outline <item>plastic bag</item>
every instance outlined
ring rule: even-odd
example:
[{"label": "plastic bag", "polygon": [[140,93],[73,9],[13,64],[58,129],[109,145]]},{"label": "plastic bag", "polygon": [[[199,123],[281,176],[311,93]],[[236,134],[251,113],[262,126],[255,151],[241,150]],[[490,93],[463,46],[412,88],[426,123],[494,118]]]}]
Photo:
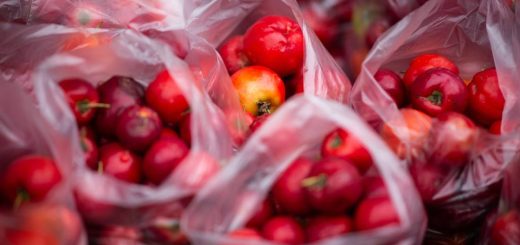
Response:
[{"label": "plastic bag", "polygon": [[[62,130],[68,129],[67,145],[73,148],[75,158],[82,156],[82,152],[75,122],[61,90],[56,83],[65,78],[82,78],[97,85],[115,75],[128,76],[133,78],[143,85],[147,85],[163,69],[167,68],[183,92],[191,108],[191,152],[164,183],[156,188],[143,185],[127,184],[110,177],[100,175],[87,169],[83,159],[76,159],[75,197],[83,216],[90,224],[123,225],[140,228],[152,225],[165,226],[162,217],[177,218],[192,194],[199,188],[201,183],[219,169],[208,169],[206,164],[216,161],[224,164],[233,152],[233,140],[226,120],[233,111],[226,111],[226,107],[219,108],[203,90],[204,85],[214,88],[222,88],[218,66],[216,55],[211,59],[204,59],[214,54],[204,52],[208,50],[194,42],[185,42],[193,47],[194,52],[186,54],[185,59],[193,63],[189,64],[174,55],[169,46],[129,30],[77,29],[54,25],[36,25],[30,26],[11,25],[3,26],[16,36],[21,37],[16,49],[20,50],[24,47],[31,47],[31,57],[41,60],[50,54],[49,50],[60,50],[64,43],[70,41],[74,42],[73,48],[65,52],[51,56],[35,68],[32,63],[25,59],[25,54],[11,59],[29,65],[30,81],[24,81],[31,86],[35,86],[31,90],[43,116],[53,126]],[[224,106],[226,101],[233,101],[233,95],[220,90],[220,100]],[[36,42],[45,49],[38,49],[32,46]],[[7,62],[15,70],[20,67],[15,64]],[[51,117],[57,113],[60,117]]]},{"label": "plastic bag", "polygon": [[[499,0],[487,1],[430,1],[409,15],[396,25],[379,40],[363,64],[362,71],[353,89],[351,101],[357,112],[375,128],[379,129],[386,123],[397,132],[406,124],[397,107],[391,98],[376,82],[373,76],[381,67],[396,71],[405,71],[410,60],[418,55],[426,53],[438,53],[447,57],[458,65],[462,78],[469,81],[474,74],[482,69],[496,66],[501,88],[506,101],[502,119],[502,137],[491,136],[487,133],[481,133],[471,154],[471,163],[459,171],[451,172],[440,189],[434,194],[432,204],[428,205],[430,227],[435,227],[440,233],[462,229],[470,233],[476,232],[475,224],[480,224],[484,217],[497,204],[501,177],[501,169],[517,156],[517,152],[508,141],[513,138],[510,133],[518,127],[518,103],[516,96],[520,91],[520,83],[514,79],[520,75],[517,68],[520,63],[520,56],[516,55],[519,49],[517,26],[513,13],[509,7]],[[416,136],[401,130],[398,136],[405,143]],[[414,146],[408,143],[404,148],[409,161]],[[424,145],[419,146],[426,150],[443,145]],[[445,222],[451,219],[455,222]]]},{"label": "plastic bag", "polygon": [[[74,144],[74,138],[68,137],[74,133],[74,120],[69,120],[69,115],[59,111],[43,116],[34,105],[31,96],[23,91],[19,85],[5,79],[0,78],[1,87],[0,92],[0,131],[0,159],[0,167],[4,172],[10,163],[20,157],[34,154],[51,157],[57,165],[62,177],[61,181],[46,195],[44,200],[31,203],[27,202],[18,207],[16,211],[12,211],[11,207],[2,207],[0,211],[0,240],[4,242],[12,242],[16,244],[20,244],[32,239],[47,237],[49,244],[86,244],[86,238],[80,218],[76,211],[72,193],[74,181],[74,163],[82,162],[81,156],[72,145]],[[53,124],[53,120],[64,120],[60,125]]]},{"label": "plastic bag", "polygon": [[305,54],[303,71],[304,87],[304,93],[312,94],[342,102],[347,103],[351,85],[348,79],[329,54],[308,26],[304,23],[302,15],[295,0],[269,0],[265,1],[237,0],[220,1],[216,0],[210,1],[201,1],[188,4],[186,0],[185,12],[187,12],[185,19],[186,23],[185,27],[187,31],[204,38],[215,47],[219,46],[227,39],[235,34],[240,34],[245,32],[247,28],[257,20],[262,17],[270,15],[277,15],[286,16],[296,20],[302,28],[305,45]]},{"label": "plastic bag", "polygon": [[[331,131],[340,127],[350,132],[360,139],[373,158],[378,172],[382,177],[389,191],[393,203],[399,214],[400,225],[361,233],[356,233],[325,241],[319,244],[418,244],[421,240],[425,225],[425,217],[420,200],[411,180],[396,157],[372,131],[352,111],[338,103],[327,101],[316,97],[298,96],[289,101],[256,132],[230,162],[228,166],[202,190],[192,203],[182,218],[181,225],[195,244],[271,244],[267,242],[232,241],[223,234],[241,227],[252,215],[256,206],[266,197],[273,183],[292,161],[301,155],[316,156],[323,138]],[[247,201],[239,202],[242,196],[247,194]]]}]

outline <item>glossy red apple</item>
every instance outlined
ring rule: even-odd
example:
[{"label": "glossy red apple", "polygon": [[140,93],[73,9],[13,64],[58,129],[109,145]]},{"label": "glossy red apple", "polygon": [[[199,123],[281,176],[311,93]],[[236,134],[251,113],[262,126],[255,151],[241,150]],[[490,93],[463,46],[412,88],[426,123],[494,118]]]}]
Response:
[{"label": "glossy red apple", "polygon": [[399,216],[391,201],[390,197],[386,196],[384,197],[377,197],[365,199],[360,202],[355,212],[355,228],[360,231],[369,230],[378,228],[389,225],[395,225],[399,224]]},{"label": "glossy red apple", "polygon": [[66,97],[68,103],[75,117],[78,124],[83,125],[89,123],[93,118],[95,114],[97,108],[105,108],[105,109],[111,106],[107,104],[99,103],[99,96],[94,86],[86,81],[79,79],[67,79],[59,82],[59,85],[63,91]]},{"label": "glossy red apple", "polygon": [[100,111],[97,114],[95,122],[96,124],[96,130],[101,136],[110,137],[115,135],[117,121],[118,121],[120,113],[129,106],[143,104],[144,87],[131,78],[118,76],[115,76],[99,86],[97,89],[100,97],[100,102],[106,104],[110,105],[111,108]]},{"label": "glossy red apple", "polygon": [[303,66],[304,50],[304,42],[302,30],[296,22],[286,17],[280,16],[266,16],[255,22],[246,32],[244,36],[243,45],[244,51],[247,56],[253,65],[257,65],[266,67],[272,70],[282,77],[296,73]]},{"label": "glossy red apple", "polygon": [[478,137],[478,128],[471,120],[462,114],[454,112],[447,112],[439,115],[433,125],[433,129],[430,135],[429,143],[430,157],[429,163],[444,165],[450,167],[461,167],[468,163],[471,152],[474,148]]},{"label": "glossy red apple", "polygon": [[16,209],[26,202],[38,202],[42,201],[47,197],[48,193],[62,181],[63,177],[55,162],[49,157],[38,155],[26,155],[15,160],[9,164],[2,174],[2,177],[0,181],[0,193],[8,204]]},{"label": "glossy red apple", "polygon": [[314,242],[346,234],[354,230],[353,223],[351,219],[345,216],[319,216],[308,219],[305,231],[306,231],[307,239],[308,242]]},{"label": "glossy red apple", "polygon": [[410,87],[410,99],[413,107],[426,113],[431,116],[437,116],[442,113],[451,111],[462,112],[466,109],[468,99],[468,95],[465,83],[458,75],[444,68],[433,68],[419,75],[412,85]]},{"label": "glossy red apple", "polygon": [[303,180],[307,177],[313,164],[311,161],[305,158],[299,158],[294,161],[291,164],[276,181],[272,188],[272,193],[274,201],[280,208],[284,212],[291,214],[302,215],[309,213],[311,209],[310,205],[306,202],[306,194],[304,189],[301,184]]},{"label": "glossy red apple", "polygon": [[380,69],[382,70],[377,71],[374,78],[381,87],[394,101],[399,108],[404,106],[406,100],[406,90],[404,84],[399,75],[394,72],[390,70],[384,69]]},{"label": "glossy red apple", "polygon": [[252,66],[241,69],[232,75],[232,83],[239,96],[240,103],[246,112],[254,116],[257,116],[274,112],[285,100],[285,87],[281,78],[270,69],[260,66]]},{"label": "glossy red apple", "polygon": [[372,167],[373,163],[370,153],[366,149],[362,143],[354,136],[348,132],[342,129],[336,129],[325,137],[324,141],[321,147],[321,152],[323,157],[337,157],[349,161],[355,165],[358,169],[361,174],[364,174],[368,169]]},{"label": "glossy red apple", "polygon": [[501,128],[502,120],[498,120],[500,121],[495,121],[494,124],[493,122],[489,128],[489,132],[496,135],[500,135],[501,133]]},{"label": "glossy red apple", "polygon": [[262,236],[266,239],[278,243],[292,245],[303,244],[305,240],[305,234],[303,229],[299,223],[293,218],[288,216],[277,216],[272,218],[266,223],[262,229]]},{"label": "glossy red apple", "polygon": [[173,77],[169,74],[167,70],[164,70],[150,83],[146,90],[146,100],[149,106],[158,113],[165,124],[172,124],[178,122],[184,112],[189,109],[189,105],[181,90],[176,83]]},{"label": "glossy red apple", "polygon": [[403,79],[405,86],[410,87],[415,81],[418,76],[427,71],[433,68],[444,68],[449,70],[458,76],[459,72],[458,67],[450,60],[446,57],[438,54],[424,54],[418,56],[412,60],[405,74]]},{"label": "glossy red apple", "polygon": [[361,175],[355,166],[351,162],[337,158],[326,158],[314,164],[311,169],[308,176],[300,183],[305,189],[307,200],[314,209],[323,213],[330,214],[337,214],[345,212],[357,202],[363,193],[363,187]]},{"label": "glossy red apple", "polygon": [[262,227],[266,222],[273,214],[274,213],[272,205],[269,199],[270,198],[266,198],[259,206],[255,213],[249,220],[246,225],[248,227],[255,228]]},{"label": "glossy red apple", "polygon": [[520,216],[516,210],[512,210],[503,214],[498,217],[491,229],[491,243],[494,245],[511,245],[520,244]]},{"label": "glossy red apple", "polygon": [[127,108],[121,113],[116,126],[116,135],[122,145],[131,150],[142,152],[146,150],[154,141],[158,139],[162,129],[162,123],[157,113],[151,109],[144,106],[135,105]]},{"label": "glossy red apple", "polygon": [[468,109],[471,117],[480,124],[488,125],[498,120],[501,120],[503,111],[504,110],[505,100],[499,85],[498,75],[495,68],[489,68],[474,75],[472,81],[468,84],[469,92],[469,100]]},{"label": "glossy red apple", "polygon": [[108,143],[110,144],[103,145],[100,149],[100,161],[98,166],[98,170],[100,173],[109,175],[121,180],[132,183],[139,183],[141,179],[141,166],[142,162],[140,158],[136,155],[127,149],[123,148],[120,144],[116,143]]},{"label": "glossy red apple", "polygon": [[230,75],[241,69],[249,65],[249,61],[243,50],[243,36],[239,35],[238,36],[234,36],[227,40],[218,50],[227,69]]},{"label": "glossy red apple", "polygon": [[150,149],[146,152],[143,163],[143,172],[148,181],[156,185],[161,184],[181,162],[186,157],[189,152],[188,148],[183,141],[175,136],[170,135],[164,138],[160,138],[151,145]]}]

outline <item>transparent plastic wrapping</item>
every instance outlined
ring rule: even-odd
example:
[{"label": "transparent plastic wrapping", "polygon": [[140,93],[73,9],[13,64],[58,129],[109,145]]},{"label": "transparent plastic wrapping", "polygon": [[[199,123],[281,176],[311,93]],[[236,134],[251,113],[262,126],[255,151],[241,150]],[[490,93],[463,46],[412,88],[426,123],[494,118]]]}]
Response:
[{"label": "transparent plastic wrapping", "polygon": [[[46,124],[39,123],[38,127],[42,132],[51,133],[46,127],[58,130],[67,135],[66,142],[53,142],[54,146],[66,146],[71,148],[69,157],[74,159],[75,175],[73,179],[75,186],[74,194],[81,214],[90,224],[119,225],[138,227],[145,227],[155,224],[160,217],[177,218],[188,200],[207,178],[220,170],[207,168],[207,163],[218,162],[224,165],[233,152],[233,137],[226,118],[231,109],[240,107],[224,107],[233,104],[233,90],[215,90],[223,88],[219,83],[222,76],[219,72],[218,59],[213,53],[207,53],[203,45],[194,41],[185,43],[192,45],[194,52],[185,55],[187,62],[174,55],[169,46],[160,41],[155,41],[131,30],[78,29],[55,25],[39,25],[25,26],[4,24],[3,28],[13,35],[12,43],[17,43],[16,49],[20,50],[24,47],[29,47],[30,53],[21,52],[17,58],[14,51],[11,59],[20,63],[5,62],[4,65],[11,65],[14,71],[18,71],[18,64],[28,65],[27,79],[14,79],[11,83],[23,82],[24,87],[31,87],[30,91]],[[78,130],[68,104],[56,83],[66,78],[81,78],[97,85],[115,75],[131,77],[144,86],[148,85],[162,69],[167,69],[185,96],[190,106],[191,116],[191,148],[190,153],[170,176],[158,187],[125,183],[108,176],[100,175],[88,169],[83,159]],[[219,96],[223,108],[216,106],[203,88],[207,84]],[[44,61],[38,65],[30,62],[30,58]],[[22,111],[11,106],[13,113]],[[63,51],[52,56],[52,50]],[[12,105],[12,100],[7,100],[4,105]],[[25,134],[31,130],[19,130]],[[33,45],[38,45],[43,48],[39,49]],[[66,46],[70,41],[72,46]],[[30,120],[36,120],[33,116]]]},{"label": "transparent plastic wrapping", "polygon": [[[330,131],[339,127],[352,133],[364,144],[374,160],[374,169],[383,179],[388,189],[394,206],[399,214],[400,224],[358,233],[353,233],[323,241],[316,244],[420,244],[426,223],[424,211],[419,197],[408,174],[400,162],[380,138],[350,109],[338,103],[311,96],[297,96],[289,101],[276,113],[251,137],[234,157],[226,168],[205,187],[199,193],[182,217],[181,226],[195,244],[272,244],[268,242],[237,240],[230,239],[225,234],[243,226],[253,214],[256,206],[265,198],[274,182],[293,160],[302,155],[315,157],[323,139]],[[247,201],[243,202],[238,200],[247,195]]]},{"label": "transparent plastic wrapping", "polygon": [[[433,149],[449,149],[449,137],[459,134],[443,134],[441,127],[432,127],[433,134],[442,136],[434,145],[425,144],[413,145],[418,136],[410,133],[405,128],[410,125],[391,98],[375,81],[374,75],[381,67],[401,73],[406,70],[411,59],[423,53],[436,53],[446,56],[458,66],[461,78],[469,82],[474,74],[488,67],[496,67],[500,88],[505,98],[505,107],[502,115],[501,136],[492,136],[485,130],[480,130],[477,142],[471,151],[470,163],[459,170],[449,173],[445,178],[441,188],[434,194],[432,202],[427,205],[430,225],[444,231],[462,230],[477,231],[474,225],[482,221],[486,214],[497,205],[503,168],[519,154],[511,142],[514,138],[513,133],[518,127],[519,120],[517,95],[520,91],[520,85],[517,78],[520,74],[517,68],[520,63],[518,35],[519,28],[513,12],[506,2],[501,0],[481,1],[429,1],[406,17],[380,38],[364,62],[361,73],[353,87],[351,102],[356,111],[375,128],[379,130],[385,125],[392,129],[403,143],[402,154],[411,163],[416,149],[427,152]],[[414,121],[417,131],[424,130],[426,122]],[[446,220],[454,220],[447,224]]]},{"label": "transparent plastic wrapping", "polygon": [[345,103],[347,103],[351,85],[349,79],[347,78],[331,56],[319,41],[312,29],[304,23],[302,14],[295,0],[270,0],[262,1],[258,0],[254,1],[248,0],[228,0],[224,1],[212,0],[192,3],[192,6],[185,6],[187,14],[185,18],[187,31],[204,38],[215,47],[221,45],[225,40],[234,35],[243,33],[257,20],[262,17],[270,15],[279,15],[288,17],[295,20],[301,26],[303,33],[305,46],[304,50],[305,54],[303,67],[304,93],[311,94]]},{"label": "transparent plastic wrapping", "polygon": [[[77,215],[72,193],[74,178],[75,164],[79,164],[82,160],[74,147],[74,138],[68,137],[75,133],[74,121],[69,114],[58,111],[49,112],[45,117],[36,107],[30,95],[25,92],[18,84],[0,77],[1,90],[0,88],[0,131],[0,159],[0,168],[4,171],[10,163],[20,157],[33,154],[47,156],[53,159],[59,169],[62,179],[47,195],[43,201],[22,204],[15,212],[3,206],[0,211],[0,241],[12,241],[29,236],[34,237],[47,236],[58,244],[86,244],[86,238],[78,213]],[[52,124],[56,120],[64,120],[59,124]]]}]

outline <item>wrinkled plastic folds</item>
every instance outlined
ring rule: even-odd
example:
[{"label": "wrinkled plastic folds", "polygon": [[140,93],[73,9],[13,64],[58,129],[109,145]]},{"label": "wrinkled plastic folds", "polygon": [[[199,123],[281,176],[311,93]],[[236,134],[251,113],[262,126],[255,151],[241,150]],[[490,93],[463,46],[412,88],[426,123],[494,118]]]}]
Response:
[{"label": "wrinkled plastic folds", "polygon": [[[382,177],[389,191],[393,203],[400,217],[400,225],[385,227],[375,230],[359,233],[354,233],[325,241],[317,244],[420,244],[425,226],[425,215],[418,195],[409,176],[397,158],[379,137],[350,109],[338,103],[311,96],[297,96],[287,102],[252,136],[230,162],[228,166],[204,188],[199,193],[185,213],[180,224],[195,244],[272,244],[268,242],[243,241],[226,239],[225,233],[241,227],[252,215],[256,206],[265,198],[274,182],[293,160],[302,155],[309,156],[317,156],[322,139],[331,131],[339,127],[349,131],[362,141],[374,160],[377,171]],[[238,201],[245,197],[247,201]]]},{"label": "wrinkled plastic folds", "polygon": [[[36,232],[52,236],[62,244],[68,245],[77,244],[86,244],[86,237],[79,223],[79,236],[72,239],[73,234],[67,234],[68,222],[57,217],[55,222],[31,228],[25,226],[24,219],[41,212],[40,206],[48,207],[45,212],[64,208],[74,213],[75,207],[72,192],[74,181],[74,163],[79,163],[74,150],[74,138],[68,137],[76,132],[73,120],[63,121],[59,124],[53,124],[55,120],[61,119],[65,115],[57,111],[43,116],[33,103],[33,98],[21,88],[19,84],[0,78],[0,112],[0,168],[5,169],[10,163],[18,158],[31,154],[43,155],[52,158],[57,165],[63,180],[56,186],[51,191],[42,202],[31,204],[24,204],[14,212],[4,209],[0,210],[0,241],[6,241],[5,236],[8,229],[23,232]],[[30,229],[39,229],[35,231]]]},{"label": "wrinkled plastic folds", "polygon": [[[475,73],[489,67],[496,66],[500,87],[506,101],[502,119],[502,137],[492,136],[482,131],[471,157],[471,162],[462,170],[450,176],[443,187],[435,194],[433,207],[429,207],[430,215],[430,223],[442,224],[443,228],[451,227],[457,223],[446,224],[445,220],[472,221],[479,219],[496,205],[502,176],[502,169],[518,156],[518,148],[510,142],[516,137],[514,133],[520,121],[518,94],[520,94],[519,72],[520,58],[520,43],[518,37],[518,18],[504,1],[498,0],[482,1],[429,1],[406,17],[380,38],[364,62],[361,73],[353,87],[351,102],[356,111],[375,128],[379,129],[385,123],[392,122],[390,126],[405,143],[412,136],[399,129],[405,124],[396,105],[388,94],[378,85],[373,77],[377,70],[384,68],[403,73],[407,68],[410,60],[423,53],[438,53],[448,57],[459,67],[461,78],[469,81]],[[412,146],[407,144],[409,153]]]}]

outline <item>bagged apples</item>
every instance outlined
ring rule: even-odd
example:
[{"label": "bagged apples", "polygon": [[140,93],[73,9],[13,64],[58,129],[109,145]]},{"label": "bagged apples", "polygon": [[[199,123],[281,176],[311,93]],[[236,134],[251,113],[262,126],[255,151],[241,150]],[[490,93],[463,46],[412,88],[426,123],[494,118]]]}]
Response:
[{"label": "bagged apples", "polygon": [[[54,55],[44,60],[33,72],[34,93],[40,109],[44,115],[55,113],[66,115],[76,123],[71,145],[83,158],[76,163],[76,171],[74,196],[79,210],[95,236],[108,244],[112,244],[108,238],[122,236],[134,241],[151,242],[164,240],[173,242],[186,239],[180,234],[176,220],[194,193],[217,172],[233,152],[233,136],[225,117],[233,117],[232,107],[219,108],[204,91],[204,85],[219,89],[218,67],[210,66],[216,59],[203,60],[205,48],[195,45],[194,55],[187,54],[183,61],[172,53],[170,46],[129,30],[96,30],[91,32],[58,26],[37,25],[23,28],[34,30],[60,30],[48,33],[43,40],[50,42],[64,37],[53,33],[66,33],[65,38],[80,34],[97,41],[91,45],[81,45],[69,51]],[[221,101],[231,100],[233,95],[220,90]],[[63,119],[49,119],[53,125],[61,125]],[[194,68],[197,56],[201,65]],[[185,60],[191,60],[191,66]]]},{"label": "bagged apples", "polygon": [[74,142],[69,136],[74,133],[74,122],[69,120],[68,114],[58,112],[48,113],[47,117],[57,120],[65,120],[60,124],[53,124],[53,121],[43,116],[35,106],[29,94],[25,93],[21,87],[9,80],[2,78],[0,94],[1,107],[0,120],[0,127],[2,131],[0,135],[0,168],[2,169],[0,181],[0,240],[4,243],[15,245],[30,244],[86,244],[86,239],[80,217],[75,208],[72,192],[74,181],[74,164],[82,161],[80,154],[72,146]]},{"label": "bagged apples", "polygon": [[467,240],[472,238],[486,216],[498,203],[502,170],[519,154],[511,142],[514,138],[511,133],[518,128],[518,103],[515,96],[520,92],[520,85],[517,80],[520,57],[513,52],[518,49],[518,33],[510,30],[518,30],[518,25],[510,6],[504,1],[455,1],[430,1],[406,17],[379,40],[363,65],[362,72],[353,88],[352,103],[357,112],[375,128],[399,157],[407,160],[413,178],[426,206],[429,217],[429,233],[434,240],[449,238]]},{"label": "bagged apples", "polygon": [[340,104],[311,96],[297,96],[288,102],[254,133],[222,172],[200,191],[182,218],[182,226],[194,244],[300,244],[320,241],[324,244],[417,244],[421,241],[425,226],[425,217],[419,196],[414,187],[412,181],[399,161],[391,151],[352,111]]},{"label": "bagged apples", "polygon": [[[302,91],[346,103],[351,86],[349,81],[318,40],[315,35],[304,22],[302,15],[295,1],[270,0],[266,1],[248,1],[234,0],[232,1],[201,1],[187,5],[186,27],[188,31],[204,38],[218,49],[231,76],[241,69],[249,69],[245,73],[275,73],[276,78],[284,81],[280,86],[284,88],[279,94],[280,99],[275,99],[281,103],[289,96]],[[258,66],[268,69],[272,72],[257,71]],[[239,98],[242,90],[238,88]]]}]

